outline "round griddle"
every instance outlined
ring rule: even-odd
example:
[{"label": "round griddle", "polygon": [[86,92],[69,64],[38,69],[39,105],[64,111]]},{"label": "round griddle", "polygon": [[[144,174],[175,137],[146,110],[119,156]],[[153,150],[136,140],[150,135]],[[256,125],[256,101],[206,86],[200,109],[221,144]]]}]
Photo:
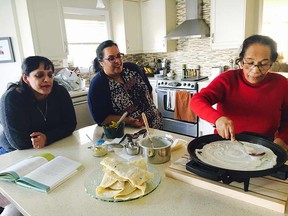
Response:
[{"label": "round griddle", "polygon": [[190,155],[191,161],[186,164],[186,169],[200,176],[210,179],[218,181],[223,181],[223,183],[229,184],[233,181],[244,182],[244,191],[248,191],[249,181],[251,177],[260,177],[273,174],[277,172],[283,166],[287,159],[287,153],[283,148],[268,140],[254,135],[246,134],[236,134],[235,136],[237,140],[242,141],[250,142],[250,143],[262,145],[272,150],[277,157],[277,161],[276,165],[272,168],[263,170],[250,171],[234,170],[226,169],[211,165],[206,163],[202,161],[197,157],[195,153],[195,149],[202,149],[205,145],[215,141],[225,140],[217,134],[210,134],[212,135],[207,135],[196,138],[189,143],[187,149]]}]

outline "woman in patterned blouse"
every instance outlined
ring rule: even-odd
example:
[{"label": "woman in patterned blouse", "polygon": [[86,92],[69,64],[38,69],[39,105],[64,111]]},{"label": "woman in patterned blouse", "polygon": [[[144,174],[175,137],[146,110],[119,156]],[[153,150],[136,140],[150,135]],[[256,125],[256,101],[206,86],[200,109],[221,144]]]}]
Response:
[{"label": "woman in patterned blouse", "polygon": [[146,114],[150,127],[155,128],[162,128],[163,122],[161,115],[153,102],[152,95],[152,88],[146,76],[140,68],[135,64],[127,62],[123,63],[124,54],[120,53],[117,44],[110,40],[108,40],[101,43],[96,50],[97,56],[94,61],[94,68],[97,74],[91,81],[88,96],[88,101],[90,112],[95,122],[100,125],[113,121],[118,121],[122,114],[127,111],[129,115],[123,120],[127,124],[136,127],[142,127],[144,124],[141,117],[142,111]]}]

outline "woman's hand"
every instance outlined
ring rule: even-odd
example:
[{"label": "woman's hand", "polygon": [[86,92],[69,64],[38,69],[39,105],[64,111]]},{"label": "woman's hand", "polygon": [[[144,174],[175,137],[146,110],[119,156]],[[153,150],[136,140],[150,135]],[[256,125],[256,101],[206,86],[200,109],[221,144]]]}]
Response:
[{"label": "woman's hand", "polygon": [[144,122],[142,120],[133,118],[131,117],[126,117],[125,119],[125,123],[126,123],[132,126],[136,127],[140,127],[144,126]]},{"label": "woman's hand", "polygon": [[46,135],[40,132],[34,132],[31,134],[30,135],[33,147],[34,148],[39,149],[44,147],[46,143],[47,137],[46,139]]},{"label": "woman's hand", "polygon": [[231,139],[233,141],[235,140],[235,136],[234,129],[233,121],[230,119],[224,116],[223,116],[219,118],[218,118],[215,123],[216,129],[219,135],[223,138],[227,139]]},{"label": "woman's hand", "polygon": [[276,138],[273,142],[278,145],[282,147],[285,151],[288,151],[288,147],[286,143],[281,139],[280,138]]}]

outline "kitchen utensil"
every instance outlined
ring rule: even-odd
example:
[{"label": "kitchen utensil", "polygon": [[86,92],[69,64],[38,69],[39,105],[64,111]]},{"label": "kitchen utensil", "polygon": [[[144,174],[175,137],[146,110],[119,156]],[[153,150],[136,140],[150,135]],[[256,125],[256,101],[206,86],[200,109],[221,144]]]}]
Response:
[{"label": "kitchen utensil", "polygon": [[[272,150],[277,157],[277,161],[276,165],[272,168],[262,170],[250,171],[245,171],[225,169],[205,163],[196,157],[195,149],[202,149],[204,145],[208,144],[212,142],[221,140],[225,140],[217,134],[203,136],[196,138],[189,143],[187,149],[190,155],[191,161],[189,161],[195,165],[191,166],[187,163],[186,165],[186,169],[198,175],[209,179],[218,181],[222,181],[227,184],[231,183],[233,181],[241,179],[241,182],[244,182],[244,190],[248,192],[249,182],[250,177],[260,177],[268,175],[272,175],[280,170],[281,167],[283,166],[287,159],[287,155],[285,150],[279,146],[268,140],[254,135],[244,134],[236,134],[235,137],[238,140],[245,141],[256,144],[264,146]],[[287,178],[286,174],[284,178]]]},{"label": "kitchen utensil", "polygon": [[[100,157],[105,155],[109,152],[108,151],[105,146],[99,145],[100,146],[95,145],[93,140],[90,138],[88,134],[86,134],[87,138],[91,141],[93,145],[92,146],[93,155],[97,157]],[[101,144],[103,143],[102,141]]]},{"label": "kitchen utensil", "polygon": [[238,140],[234,140],[234,142],[236,142],[242,145],[245,150],[245,152],[252,156],[261,156],[265,155],[265,152],[257,153],[255,153],[255,149],[251,147],[246,145]]},{"label": "kitchen utensil", "polygon": [[153,143],[153,147],[151,146],[151,142],[149,138],[150,137],[141,140],[139,141],[139,145],[141,148],[142,155],[146,158],[149,163],[155,164],[159,164],[164,163],[170,160],[171,154],[171,145],[173,144],[173,140],[167,137],[161,136],[152,136]]},{"label": "kitchen utensil", "polygon": [[132,138],[131,137],[127,140],[129,141],[125,144],[125,152],[126,150],[127,154],[132,155],[138,155],[140,151],[140,147],[136,141],[133,142]]},{"label": "kitchen utensil", "polygon": [[147,118],[145,113],[143,111],[142,116],[147,132],[148,138],[149,138],[151,147],[154,148],[153,142],[150,132],[150,130]]},{"label": "kitchen utensil", "polygon": [[143,137],[144,139],[144,137],[147,132],[147,130],[145,129],[141,129],[141,130],[133,134],[127,134],[127,136],[131,137],[133,139],[137,139],[140,135],[144,134]]},{"label": "kitchen utensil", "polygon": [[110,127],[108,126],[112,123],[110,123],[103,125],[103,128],[105,136],[109,139],[120,138],[124,136],[125,122],[122,121],[118,126],[119,127],[114,126],[116,127]]},{"label": "kitchen utensil", "polygon": [[119,124],[123,121],[128,114],[127,110],[126,113],[125,111],[119,120],[118,120],[116,124],[116,128],[118,128]]}]

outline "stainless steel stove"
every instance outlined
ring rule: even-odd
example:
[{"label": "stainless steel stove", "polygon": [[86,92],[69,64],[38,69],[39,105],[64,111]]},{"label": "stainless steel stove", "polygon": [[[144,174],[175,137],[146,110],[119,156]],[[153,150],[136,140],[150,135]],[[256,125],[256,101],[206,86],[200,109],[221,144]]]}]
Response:
[{"label": "stainless steel stove", "polygon": [[163,128],[164,130],[173,132],[194,137],[198,137],[198,121],[199,123],[198,116],[195,122],[190,122],[174,119],[174,109],[171,105],[171,95],[175,95],[170,92],[181,91],[188,91],[192,95],[198,92],[198,81],[209,79],[207,78],[209,77],[199,76],[197,77],[192,77],[181,79],[176,79],[176,80],[165,78],[159,78],[157,81],[156,87],[158,103],[158,109],[162,114],[164,123]]}]

